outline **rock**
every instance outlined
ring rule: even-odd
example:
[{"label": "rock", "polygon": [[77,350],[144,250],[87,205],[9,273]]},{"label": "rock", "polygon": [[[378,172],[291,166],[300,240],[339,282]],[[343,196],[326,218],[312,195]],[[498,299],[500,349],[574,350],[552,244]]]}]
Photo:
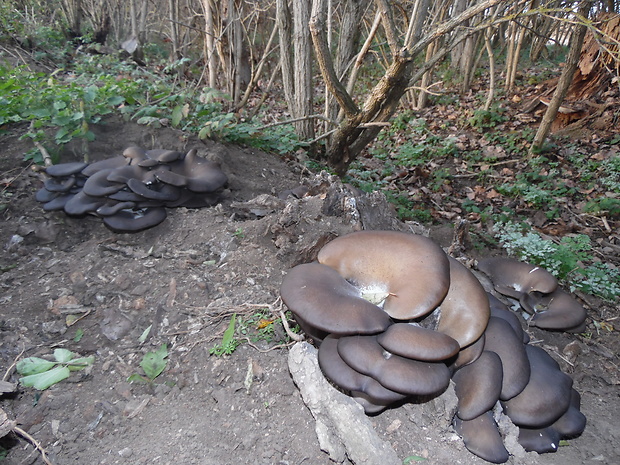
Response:
[{"label": "rock", "polygon": [[288,360],[289,370],[301,393],[303,399],[316,421],[316,432],[322,450],[326,451],[332,460],[341,463],[348,457],[353,463],[369,465],[400,465],[401,461],[390,444],[379,438],[370,421],[364,413],[363,407],[351,398],[336,390],[324,377],[318,364],[317,350],[308,343],[300,342],[291,347]]}]

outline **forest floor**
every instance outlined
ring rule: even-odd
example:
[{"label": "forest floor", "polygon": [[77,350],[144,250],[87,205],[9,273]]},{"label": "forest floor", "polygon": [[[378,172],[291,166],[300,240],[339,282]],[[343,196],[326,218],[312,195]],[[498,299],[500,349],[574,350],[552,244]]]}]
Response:
[{"label": "forest floor", "polygon": [[[19,139],[19,127],[1,136],[0,170],[2,214],[0,226],[0,374],[16,384],[14,362],[28,356],[47,356],[60,347],[96,359],[92,366],[42,392],[22,387],[0,397],[0,407],[44,448],[52,464],[308,464],[317,465],[333,463],[318,443],[314,421],[290,375],[286,361],[290,344],[277,318],[279,287],[285,272],[296,264],[311,261],[322,242],[356,229],[348,219],[323,207],[335,180],[326,183],[296,162],[250,149],[203,141],[169,128],[155,129],[112,120],[95,127],[96,139],[89,148],[91,161],[114,156],[130,145],[181,150],[197,149],[199,154],[219,161],[230,180],[222,205],[203,209],[170,209],[168,217],[160,226],[135,234],[111,233],[97,217],[71,218],[61,213],[45,213],[33,197],[42,184],[41,175],[22,160],[29,144]],[[620,394],[618,307],[589,297],[588,334],[551,333],[528,327],[531,338],[553,355],[574,379],[588,423],[584,433],[552,454],[512,457],[508,463],[535,463],[543,465],[620,464],[619,442]],[[407,404],[370,417],[376,433],[393,447],[405,464],[420,456],[429,464],[487,464],[467,451],[446,418],[431,407],[424,411]],[[429,175],[413,169],[394,176],[393,182],[416,178],[417,200],[431,207],[433,222],[428,228],[400,221],[387,208],[373,226],[426,232],[444,248],[451,244],[455,218],[468,215],[475,241],[491,234],[480,212],[463,210],[464,195],[482,206],[496,202],[490,189],[477,190],[472,176],[454,176],[447,187],[431,192],[422,185]],[[576,231],[590,235],[601,253],[618,264],[617,250],[604,245],[619,246],[618,222],[589,218],[587,227]],[[30,442],[13,433],[0,440],[5,455],[0,464],[46,463]],[[166,343],[169,353],[165,371],[151,383],[130,383],[127,378],[139,372],[142,356]],[[308,198],[273,202],[256,210],[251,202],[262,194],[274,195],[302,184],[318,186]],[[233,314],[237,314],[239,346],[231,355],[213,356],[209,351],[220,342]],[[462,251],[472,258],[503,253],[487,241]],[[563,349],[575,340],[580,351],[568,364]],[[449,156],[443,166],[458,175],[465,168]],[[61,161],[66,162],[81,158],[68,147]],[[450,107],[446,107],[435,117],[449,122]],[[539,227],[549,233],[554,227],[542,218]],[[523,215],[527,205],[507,205]],[[575,223],[561,217],[555,228]],[[460,140],[465,151],[475,139]],[[77,312],[78,322],[67,319],[69,312]],[[375,163],[372,158],[364,158],[361,166]],[[532,220],[541,218],[530,205]],[[149,326],[148,338],[140,341]]]}]

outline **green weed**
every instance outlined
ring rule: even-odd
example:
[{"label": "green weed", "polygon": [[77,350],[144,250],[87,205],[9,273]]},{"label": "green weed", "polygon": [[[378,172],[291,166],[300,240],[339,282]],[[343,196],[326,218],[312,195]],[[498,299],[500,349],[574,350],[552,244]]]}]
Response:
[{"label": "green weed", "polygon": [[563,282],[567,284],[572,291],[578,289],[584,292],[612,301],[620,298],[620,272],[602,263],[595,261],[592,252],[592,245],[589,237],[582,234],[564,237],[558,242],[545,239],[535,232],[528,229],[527,225],[518,225],[509,221],[504,222],[498,221],[495,225],[496,236],[505,250],[511,255],[521,260],[544,268]]},{"label": "green weed", "polygon": [[57,383],[69,377],[71,372],[81,370],[94,363],[94,356],[86,357],[77,357],[76,354],[66,349],[56,348],[53,353],[54,360],[50,360],[37,357],[30,357],[22,360],[17,364],[16,369],[19,374],[24,376],[18,380],[24,387],[33,387],[38,390],[44,390]]}]

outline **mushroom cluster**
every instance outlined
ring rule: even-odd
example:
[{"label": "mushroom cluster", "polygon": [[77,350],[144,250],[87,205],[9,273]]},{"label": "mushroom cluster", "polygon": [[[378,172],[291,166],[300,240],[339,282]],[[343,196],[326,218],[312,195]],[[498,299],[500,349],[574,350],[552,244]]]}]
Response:
[{"label": "mushroom cluster", "polygon": [[105,225],[115,232],[137,232],[160,224],[167,216],[166,208],[181,207],[197,208],[214,205],[219,200],[218,193],[227,182],[227,176],[222,172],[217,163],[199,157],[194,149],[185,154],[177,151],[161,149],[145,150],[139,147],[128,147],[121,155],[89,164],[81,162],[64,163],[47,167],[45,171],[48,177],[36,195],[36,200],[42,203],[45,211],[63,210],[69,216],[81,216],[91,214],[102,218]]},{"label": "mushroom cluster", "polygon": [[543,268],[508,258],[488,258],[478,261],[478,269],[487,275],[493,283],[495,290],[499,293],[519,301],[521,308],[532,317],[528,319],[529,325],[548,330],[559,330],[578,333],[585,330],[586,311],[580,303],[574,299],[566,292],[559,288],[557,279]]},{"label": "mushroom cluster", "polygon": [[509,456],[494,418],[494,408],[501,408],[520,429],[519,442],[529,451],[546,452],[556,450],[560,438],[579,435],[585,427],[585,418],[579,410],[579,394],[572,387],[572,380],[544,350],[528,344],[529,338],[516,315],[500,301],[486,292],[476,277],[461,263],[446,255],[438,245],[426,237],[391,231],[359,231],[333,240],[321,249],[315,262],[296,266],[286,275],[281,286],[281,297],[302,329],[319,345],[319,365],[327,378],[358,401],[368,414],[378,412],[393,404],[407,400],[425,401],[443,393],[453,379],[458,403],[453,423],[469,451],[492,463],[505,463]]}]

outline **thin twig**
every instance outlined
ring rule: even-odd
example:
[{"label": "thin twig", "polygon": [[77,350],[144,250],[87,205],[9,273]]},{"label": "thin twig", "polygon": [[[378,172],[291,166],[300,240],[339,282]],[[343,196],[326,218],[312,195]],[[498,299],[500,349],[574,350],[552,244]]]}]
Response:
[{"label": "thin twig", "polygon": [[24,430],[16,426],[13,429],[13,431],[27,440],[40,452],[42,460],[44,461],[46,465],[53,465],[53,463],[47,458],[47,454],[45,450],[38,441]]},{"label": "thin twig", "polygon": [[2,381],[7,381],[7,380],[10,375],[12,369],[16,366],[17,362],[21,357],[25,351],[25,346],[24,344],[21,351],[14,360],[12,364],[8,367],[2,379]]}]

